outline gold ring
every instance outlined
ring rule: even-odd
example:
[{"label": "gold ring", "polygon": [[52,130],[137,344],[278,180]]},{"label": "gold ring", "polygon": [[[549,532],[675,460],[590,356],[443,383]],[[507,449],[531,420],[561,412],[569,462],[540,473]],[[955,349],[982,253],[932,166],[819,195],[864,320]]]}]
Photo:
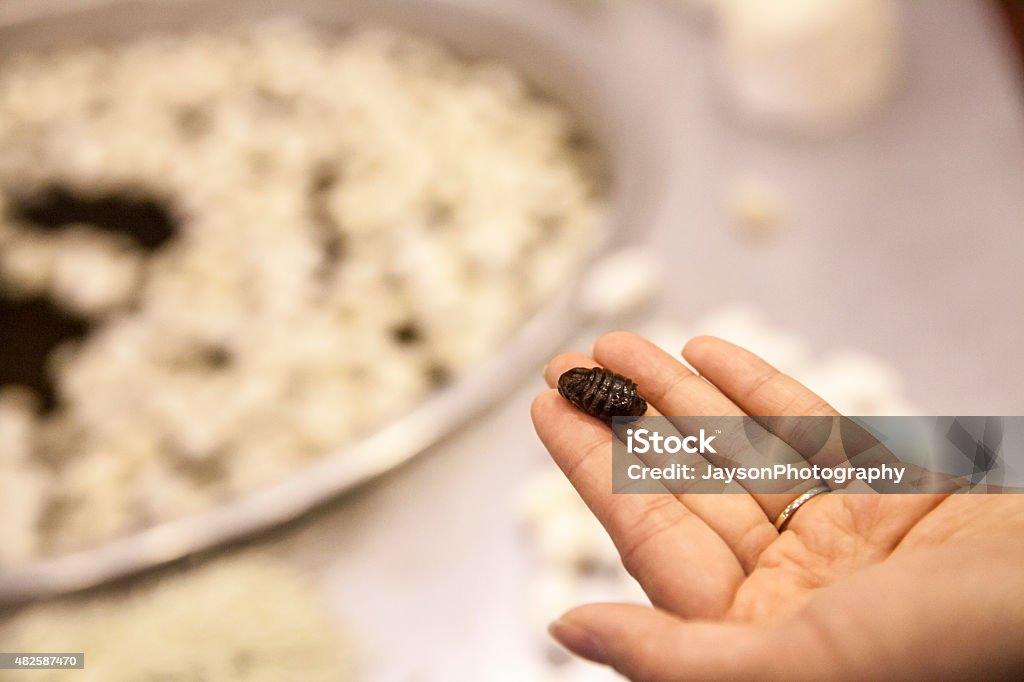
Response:
[{"label": "gold ring", "polygon": [[783,509],[775,519],[773,524],[776,529],[781,533],[788,522],[797,510],[806,502],[817,495],[824,493],[830,492],[830,488],[825,485],[818,485],[808,490],[799,496]]}]

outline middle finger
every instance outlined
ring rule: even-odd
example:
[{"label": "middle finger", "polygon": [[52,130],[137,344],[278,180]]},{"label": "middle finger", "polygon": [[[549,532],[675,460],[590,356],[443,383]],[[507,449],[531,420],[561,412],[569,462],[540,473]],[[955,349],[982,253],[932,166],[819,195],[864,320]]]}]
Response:
[{"label": "middle finger", "polygon": [[[597,361],[612,370],[631,377],[640,385],[642,394],[680,429],[690,431],[685,417],[744,417],[748,414],[714,386],[692,371],[675,358],[640,336],[626,332],[613,332],[599,337],[594,347],[594,356]],[[772,536],[766,531],[753,531],[764,523],[777,536],[774,526],[770,523],[788,504],[805,491],[817,485],[817,481],[810,480],[795,486],[785,486],[786,492],[765,492],[762,482],[747,483],[745,487],[752,491],[750,497],[740,496],[741,502],[731,502],[732,506],[745,508],[730,511],[741,514],[746,532],[763,534],[766,538]],[[765,431],[761,440],[771,442],[772,461],[768,464],[788,463],[801,467],[807,466],[806,461],[786,444]],[[736,439],[730,457],[721,457],[722,465],[749,460],[746,439]],[[731,504],[712,499],[710,504],[720,509],[719,505]],[[725,498],[738,497],[726,494]]]}]

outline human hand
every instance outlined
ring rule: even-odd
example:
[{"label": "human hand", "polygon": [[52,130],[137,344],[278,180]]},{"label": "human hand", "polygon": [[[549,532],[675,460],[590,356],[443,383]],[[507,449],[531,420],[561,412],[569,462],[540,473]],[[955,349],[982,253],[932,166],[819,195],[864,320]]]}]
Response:
[{"label": "human hand", "polygon": [[[771,522],[796,495],[736,494],[612,494],[612,432],[607,425],[572,408],[555,390],[538,395],[531,409],[536,430],[550,453],[612,538],[628,571],[637,579],[656,608],[619,604],[593,604],[570,610],[551,626],[552,635],[575,654],[609,665],[631,679],[653,681],[722,677],[844,679],[928,677],[1010,677],[1024,670],[1024,498],[1014,495],[929,495],[831,494],[812,497],[793,516],[781,535]],[[637,335],[617,331],[599,338],[590,356],[568,352],[553,359],[544,372],[551,387],[563,371],[578,366],[602,366],[636,380],[652,414],[691,416],[837,416],[836,412],[818,396],[747,351],[719,339],[701,336],[689,342],[682,354],[701,376]]]}]

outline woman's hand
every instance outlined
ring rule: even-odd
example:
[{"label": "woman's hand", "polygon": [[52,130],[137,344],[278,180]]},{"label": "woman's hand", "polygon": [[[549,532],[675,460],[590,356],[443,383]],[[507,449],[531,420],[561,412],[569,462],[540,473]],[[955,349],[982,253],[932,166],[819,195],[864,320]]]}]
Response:
[{"label": "woman's hand", "polygon": [[[793,516],[782,534],[771,523],[795,496],[755,494],[612,494],[611,428],[571,407],[555,390],[537,396],[532,410],[535,427],[548,450],[614,540],[628,571],[638,580],[656,608],[598,603],[571,610],[552,625],[552,635],[576,654],[609,665],[635,681],[733,677],[778,678],[834,678],[1010,676],[1024,671],[1024,498],[1017,495],[931,495],[829,494],[812,497]],[[636,380],[653,413],[677,416],[836,416],[836,412],[818,396],[747,351],[719,339],[701,336],[689,342],[682,354],[700,375],[638,336],[617,331],[599,338],[591,356],[570,353],[557,356],[544,372],[551,387],[569,367],[600,365]]]}]

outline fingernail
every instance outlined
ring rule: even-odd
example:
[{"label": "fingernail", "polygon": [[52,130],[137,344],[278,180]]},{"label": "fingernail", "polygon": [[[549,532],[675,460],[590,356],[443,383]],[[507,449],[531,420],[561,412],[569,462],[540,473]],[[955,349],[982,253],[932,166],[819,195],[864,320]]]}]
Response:
[{"label": "fingernail", "polygon": [[561,645],[569,651],[574,654],[596,663],[603,664],[608,663],[604,649],[600,641],[594,635],[579,627],[563,620],[557,620],[549,625],[548,630],[551,636]]}]

